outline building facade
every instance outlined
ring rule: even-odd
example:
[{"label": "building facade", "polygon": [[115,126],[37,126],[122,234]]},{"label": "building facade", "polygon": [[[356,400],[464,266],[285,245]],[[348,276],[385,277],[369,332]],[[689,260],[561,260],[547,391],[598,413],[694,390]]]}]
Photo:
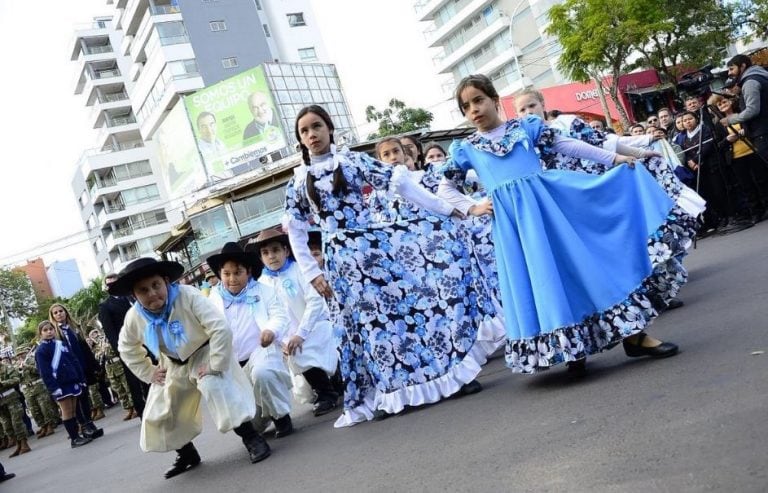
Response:
[{"label": "building facade", "polygon": [[94,18],[93,22],[76,28],[71,45],[71,58],[78,66],[74,94],[84,97],[96,135],[94,146],[84,152],[77,164],[72,183],[73,191],[80,207],[82,220],[91,238],[91,247],[101,274],[119,270],[132,259],[154,254],[156,248],[167,239],[172,226],[182,220],[183,209],[171,206],[163,181],[158,179],[154,134],[182,96],[214,84],[265,62],[312,62],[327,56],[309,1],[294,0],[278,2],[250,0],[105,0],[115,9],[110,16]]},{"label": "building facade", "polygon": [[33,289],[36,298],[38,302],[43,300],[53,298],[53,293],[47,275],[46,266],[42,258],[27,260],[26,265],[16,266],[13,270],[25,273],[29,279]]},{"label": "building facade", "polygon": [[60,261],[54,261],[46,270],[48,280],[54,297],[69,298],[84,287],[82,279],[78,265],[75,259]]},{"label": "building facade", "polygon": [[557,42],[544,33],[548,23],[547,12],[559,0],[417,0],[414,4],[417,18],[428,25],[424,33],[428,47],[438,49],[434,58],[435,70],[444,80],[442,87],[446,98],[452,97],[457,83],[468,74],[482,73],[490,77],[501,96],[506,96],[528,86],[544,87],[561,83],[564,79],[556,67],[560,47]]}]

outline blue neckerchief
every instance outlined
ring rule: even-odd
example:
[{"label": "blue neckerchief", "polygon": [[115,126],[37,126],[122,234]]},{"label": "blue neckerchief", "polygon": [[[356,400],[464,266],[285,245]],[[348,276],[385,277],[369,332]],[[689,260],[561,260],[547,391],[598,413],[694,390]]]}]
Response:
[{"label": "blue neckerchief", "polygon": [[279,274],[289,269],[294,262],[294,260],[290,258],[287,258],[284,264],[280,269],[276,270],[272,270],[265,266],[262,271],[265,275],[272,277],[278,277]]},{"label": "blue neckerchief", "polygon": [[159,357],[159,351],[160,341],[158,336],[158,332],[162,334],[163,341],[168,350],[173,354],[178,355],[178,346],[189,341],[184,332],[184,328],[179,320],[169,321],[170,315],[174,302],[178,295],[180,290],[178,283],[167,284],[168,290],[168,296],[163,311],[159,314],[148,311],[137,301],[134,306],[147,322],[144,333],[144,342],[146,346],[155,357]]},{"label": "blue neckerchief", "polygon": [[259,295],[249,296],[248,295],[249,290],[257,286],[257,281],[250,276],[247,285],[238,293],[234,295],[225,288],[221,281],[217,286],[218,292],[224,302],[225,309],[235,304],[246,303],[251,307],[260,300]]},{"label": "blue neckerchief", "polygon": [[[289,257],[281,268],[275,271],[270,269],[265,266],[263,269],[263,274],[272,277],[277,278],[282,273],[286,271],[293,265],[294,261]],[[282,280],[282,286],[287,295],[292,298],[296,296],[298,292],[293,282],[290,278],[286,278]]]}]

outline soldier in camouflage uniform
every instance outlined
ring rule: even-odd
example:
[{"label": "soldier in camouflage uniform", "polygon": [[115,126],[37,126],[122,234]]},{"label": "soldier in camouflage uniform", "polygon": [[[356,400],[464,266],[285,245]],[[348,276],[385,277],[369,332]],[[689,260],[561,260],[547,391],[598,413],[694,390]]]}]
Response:
[{"label": "soldier in camouflage uniform", "polygon": [[53,403],[49,393],[42,380],[37,368],[34,356],[34,352],[30,352],[28,348],[19,348],[17,351],[17,358],[19,358],[20,378],[22,385],[22,390],[32,417],[40,428],[36,435],[38,439],[54,434],[58,412]]},{"label": "soldier in camouflage uniform", "polygon": [[22,418],[24,412],[21,403],[19,394],[14,388],[20,381],[18,369],[14,365],[10,356],[6,355],[0,363],[0,420],[5,436],[11,438],[4,445],[10,447],[16,444],[16,449],[10,456],[11,458],[30,451],[27,441],[27,431]]},{"label": "soldier in camouflage uniform", "polygon": [[118,355],[111,346],[102,332],[97,329],[93,329],[89,334],[89,338],[93,343],[93,349],[94,355],[101,366],[105,368],[106,374],[111,388],[116,393],[121,404],[126,413],[123,420],[127,421],[139,416],[135,410],[127,383],[124,371],[124,367]]},{"label": "soldier in camouflage uniform", "polygon": [[104,366],[95,354],[96,348],[95,349],[96,343],[88,337],[86,341],[91,349],[98,364],[96,372],[97,383],[88,385],[88,392],[91,404],[92,410],[90,418],[94,421],[102,419],[105,417],[104,410],[105,406],[99,387],[99,381],[103,380]]}]

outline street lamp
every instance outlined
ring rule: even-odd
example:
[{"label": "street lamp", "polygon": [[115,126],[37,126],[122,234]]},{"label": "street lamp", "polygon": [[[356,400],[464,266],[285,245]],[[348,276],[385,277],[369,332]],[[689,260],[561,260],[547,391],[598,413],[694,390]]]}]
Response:
[{"label": "street lamp", "polygon": [[509,17],[509,26],[510,48],[511,48],[515,65],[515,69],[517,73],[522,86],[525,87],[523,80],[523,76],[520,68],[519,59],[515,46],[513,38],[513,32],[514,18],[520,8],[524,3],[528,3],[528,0],[520,0],[515,6],[512,13]]}]

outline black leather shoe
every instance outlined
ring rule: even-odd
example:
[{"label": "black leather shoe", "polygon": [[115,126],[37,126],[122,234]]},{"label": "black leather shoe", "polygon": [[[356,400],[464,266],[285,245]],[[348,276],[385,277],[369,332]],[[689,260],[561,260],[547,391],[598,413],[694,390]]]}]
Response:
[{"label": "black leather shoe", "polygon": [[275,427],[275,438],[282,438],[289,435],[293,433],[294,431],[291,418],[289,414],[287,414],[281,418],[277,419],[273,419]]},{"label": "black leather shoe", "polygon": [[251,463],[256,463],[265,459],[271,455],[271,449],[265,439],[257,433],[243,440],[245,446],[249,453]]},{"label": "black leather shoe", "polygon": [[380,409],[376,409],[373,413],[373,418],[371,418],[375,421],[382,421],[394,415],[389,413],[385,411]]},{"label": "black leather shoe", "polygon": [[102,428],[97,428],[92,421],[83,427],[82,435],[87,438],[94,439],[101,437],[105,434]]},{"label": "black leather shoe", "polygon": [[673,298],[667,303],[666,308],[668,310],[673,310],[681,307],[684,306],[684,302],[681,299],[677,298]]},{"label": "black leather shoe", "polygon": [[476,380],[472,380],[471,382],[462,385],[458,392],[458,396],[464,396],[478,393],[482,391],[483,389],[482,385]]},{"label": "black leather shoe", "polygon": [[318,417],[324,415],[334,410],[337,406],[336,402],[329,400],[325,399],[323,400],[319,400],[314,404],[313,409],[313,416]]},{"label": "black leather shoe", "polygon": [[15,473],[6,473],[1,476],[0,477],[0,482],[3,482],[13,478],[16,477]]},{"label": "black leather shoe", "polygon": [[574,376],[582,376],[586,375],[587,371],[586,362],[586,358],[582,358],[574,361],[571,361],[566,363],[568,373]]},{"label": "black leather shoe", "polygon": [[169,479],[185,472],[197,466],[201,463],[201,458],[191,442],[186,445],[177,451],[177,456],[172,467],[167,470],[164,474],[165,479]]},{"label": "black leather shoe", "polygon": [[71,448],[76,448],[87,444],[91,442],[93,440],[90,438],[81,436],[79,437],[71,440]]},{"label": "black leather shoe", "polygon": [[646,338],[646,333],[640,333],[637,343],[630,343],[625,339],[622,341],[624,350],[628,357],[641,357],[646,356],[654,358],[663,358],[675,355],[678,351],[678,346],[669,342],[664,342],[654,347],[646,347],[642,346],[642,341]]}]

